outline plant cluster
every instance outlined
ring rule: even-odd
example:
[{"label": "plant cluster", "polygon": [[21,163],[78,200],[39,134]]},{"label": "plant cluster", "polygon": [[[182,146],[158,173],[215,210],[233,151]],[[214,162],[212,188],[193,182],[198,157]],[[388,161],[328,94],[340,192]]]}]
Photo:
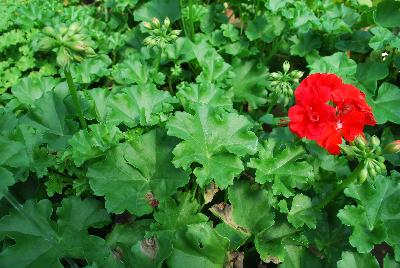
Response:
[{"label": "plant cluster", "polygon": [[298,1],[290,0],[203,1],[198,0],[4,0],[0,5],[0,267],[32,268],[55,267],[117,268],[192,267],[263,267],[302,268],[306,267],[391,268],[400,266],[400,74],[400,2],[395,0]]}]

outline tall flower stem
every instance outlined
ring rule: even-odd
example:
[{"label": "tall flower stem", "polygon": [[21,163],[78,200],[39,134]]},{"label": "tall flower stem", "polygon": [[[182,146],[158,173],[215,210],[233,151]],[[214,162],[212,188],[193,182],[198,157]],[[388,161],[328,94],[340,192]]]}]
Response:
[{"label": "tall flower stem", "polygon": [[319,204],[314,207],[314,209],[318,210],[322,209],[332,201],[338,194],[342,193],[345,188],[346,188],[352,183],[357,180],[358,176],[360,172],[364,167],[364,166],[361,162],[350,175],[349,177],[348,177],[339,185],[326,197]]},{"label": "tall flower stem", "polygon": [[67,80],[67,82],[71,96],[75,107],[78,113],[79,118],[81,125],[83,128],[87,128],[87,125],[85,120],[83,114],[79,100],[76,87],[75,86],[73,81],[72,76],[68,67],[67,67],[65,68],[64,69],[64,73]]}]

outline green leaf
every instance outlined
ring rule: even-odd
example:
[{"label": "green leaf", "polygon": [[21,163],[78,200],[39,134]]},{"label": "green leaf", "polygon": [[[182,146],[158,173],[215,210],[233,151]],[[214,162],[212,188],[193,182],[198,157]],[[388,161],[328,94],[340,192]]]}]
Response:
[{"label": "green leaf", "polygon": [[232,110],[232,103],[233,91],[226,91],[218,87],[212,83],[201,83],[199,84],[182,82],[178,87],[177,85],[178,91],[176,95],[180,100],[186,111],[195,111],[197,104],[206,104],[212,107],[220,107],[228,110]]},{"label": "green leaf", "polygon": [[160,130],[153,130],[137,138],[138,139],[130,143],[126,142],[119,145],[107,152],[105,159],[90,166],[87,175],[90,180],[90,185],[96,195],[105,196],[107,211],[115,213],[121,213],[127,210],[136,215],[140,216],[152,212],[152,208],[150,204],[151,198],[158,200],[164,200],[176,192],[177,188],[185,185],[189,179],[188,174],[182,170],[176,168],[171,164],[172,154],[172,150],[176,144],[176,139],[168,137]]},{"label": "green leaf", "polygon": [[300,146],[294,147],[287,147],[281,151],[274,152],[276,146],[276,142],[274,139],[270,139],[265,142],[264,147],[260,147],[259,152],[259,158],[251,158],[248,166],[252,168],[256,169],[256,182],[263,184],[267,182],[274,182],[272,189],[275,195],[282,194],[286,197],[293,196],[294,194],[293,188],[300,186],[312,180],[314,176],[313,171],[313,167],[308,163],[301,159],[305,154],[304,148]]},{"label": "green leaf", "polygon": [[372,107],[373,112],[376,120],[378,124],[383,124],[389,121],[400,124],[400,109],[398,109],[400,102],[400,88],[392,84],[385,82],[379,87],[377,97],[373,100],[368,101]]},{"label": "green leaf", "polygon": [[178,231],[175,235],[173,245],[173,251],[171,255],[167,260],[168,267],[191,267],[198,268],[207,267],[218,268],[223,266],[225,262],[229,241],[225,238],[218,235],[212,227],[211,224],[205,223],[201,223],[197,224],[189,225],[183,230]]},{"label": "green leaf", "polygon": [[396,27],[400,26],[400,4],[398,1],[392,0],[384,0],[378,4],[375,12],[374,13],[374,18],[376,23],[383,27]]},{"label": "green leaf", "polygon": [[185,112],[177,112],[167,123],[168,135],[177,137],[184,140],[176,146],[173,152],[175,156],[173,162],[178,167],[183,167],[186,171],[194,161],[202,166],[194,168],[194,173],[197,178],[197,182],[202,188],[214,179],[218,187],[225,188],[233,183],[234,177],[238,175],[244,168],[243,164],[240,158],[248,154],[255,154],[257,143],[257,138],[255,134],[248,129],[252,126],[247,118],[234,113],[228,113],[224,111],[217,110],[207,106],[201,105],[196,108],[196,113],[194,116]]},{"label": "green leaf", "polygon": [[15,211],[0,220],[0,235],[6,235],[16,241],[14,245],[6,247],[0,254],[0,265],[3,267],[28,267],[37,268],[49,266],[53,267],[64,267],[60,260],[65,257],[86,260],[90,262],[96,262],[100,265],[106,267],[121,267],[117,260],[113,258],[113,254],[106,245],[104,240],[98,237],[88,234],[88,227],[98,228],[108,224],[110,220],[108,215],[99,202],[93,199],[88,199],[82,200],[76,197],[70,197],[63,200],[60,208],[57,209],[57,223],[50,218],[52,214],[52,205],[50,201],[46,200],[42,200],[37,203],[33,201],[26,202],[21,209],[22,216],[19,212]]},{"label": "green leaf", "polygon": [[306,248],[297,246],[289,245],[285,247],[285,259],[283,263],[278,267],[281,268],[300,268],[307,267],[320,268],[325,267],[323,262],[320,259],[313,255]]},{"label": "green leaf", "polygon": [[312,205],[311,198],[302,194],[298,194],[293,198],[291,210],[289,211],[288,216],[287,218],[290,223],[296,228],[302,227],[305,223],[309,228],[315,229],[316,227],[316,218],[315,213],[312,208]]},{"label": "green leaf", "polygon": [[65,100],[69,95],[68,89],[64,86],[60,86],[51,91],[47,92],[41,97],[39,99],[35,100],[28,114],[22,118],[21,122],[26,124],[45,133],[47,142],[52,149],[58,149],[65,148],[72,134],[76,132],[78,125],[76,122],[70,119],[71,115],[72,115],[68,106],[66,105]]},{"label": "green leaf", "polygon": [[120,130],[117,127],[105,124],[93,124],[95,125],[90,125],[88,129],[81,130],[73,135],[73,136],[69,141],[71,148],[68,149],[67,153],[71,155],[74,162],[77,166],[81,166],[85,161],[104,155],[107,150],[118,144],[122,134]]},{"label": "green leaf", "polygon": [[3,167],[0,167],[0,201],[8,191],[8,187],[13,185],[15,183],[15,179],[13,173]]},{"label": "green leaf", "polygon": [[383,267],[386,268],[399,268],[400,266],[400,264],[394,260],[392,260],[389,256],[389,254],[387,254],[384,258],[383,263]]},{"label": "green leaf", "polygon": [[71,73],[74,80],[77,83],[89,84],[97,81],[101,78],[110,74],[108,67],[112,62],[110,58],[106,55],[102,54],[94,58],[86,58],[81,62],[77,64],[73,64],[71,67]]},{"label": "green leaf", "polygon": [[248,61],[246,62],[238,61],[232,66],[232,71],[235,75],[229,81],[232,86],[232,89],[234,93],[234,101],[239,102],[247,101],[252,108],[256,108],[266,103],[266,98],[267,94],[266,87],[267,85],[268,71],[262,64],[258,64],[254,61]]},{"label": "green leaf", "polygon": [[339,40],[335,43],[335,48],[342,51],[351,51],[359,53],[366,53],[371,50],[368,44],[372,36],[370,32],[359,30],[355,31],[350,34],[346,34],[341,36]]},{"label": "green leaf", "polygon": [[181,15],[180,8],[178,0],[151,0],[141,6],[135,10],[134,15],[134,21],[151,21],[154,16],[160,20],[164,20],[167,17],[173,22],[180,19]]},{"label": "green leaf", "polygon": [[303,57],[305,56],[313,50],[321,47],[322,41],[318,34],[315,33],[310,31],[311,32],[308,32],[303,34],[299,34],[299,36],[294,36],[290,39],[293,43],[290,48],[290,53],[295,56],[295,55]]},{"label": "green leaf", "polygon": [[267,262],[279,263],[284,261],[286,256],[286,247],[293,245],[306,245],[307,241],[305,237],[301,234],[300,235],[300,230],[297,230],[285,222],[283,223],[277,223],[255,236],[255,244],[257,251],[264,262],[269,263]]},{"label": "green leaf", "polygon": [[273,41],[275,37],[280,36],[283,31],[285,27],[285,23],[280,16],[275,15],[263,16],[257,16],[254,20],[250,21],[245,32],[249,40],[252,41],[259,39],[265,42],[269,43]]},{"label": "green leaf", "polygon": [[114,65],[112,71],[112,76],[115,81],[119,84],[124,85],[129,85],[133,84],[144,85],[153,82],[157,84],[164,84],[165,75],[163,73],[159,72],[154,68],[150,68],[146,63],[134,57],[131,57],[121,63]]},{"label": "green leaf", "polygon": [[356,76],[360,84],[366,89],[365,93],[374,96],[377,85],[377,81],[380,80],[384,79],[389,73],[388,67],[386,64],[378,62],[368,62],[366,63],[360,63],[357,65],[357,69]]},{"label": "green leaf", "polygon": [[113,124],[118,124],[123,123],[129,127],[134,127],[138,125],[147,126],[152,126],[164,121],[168,118],[168,113],[173,110],[172,103],[176,102],[175,98],[165,91],[158,90],[154,84],[145,84],[147,85],[132,86],[124,89],[120,92],[110,96],[107,100],[108,111],[106,121]]},{"label": "green leaf", "polygon": [[318,73],[316,72],[325,73],[333,73],[343,78],[351,78],[355,74],[357,69],[357,65],[355,61],[349,58],[344,52],[338,52],[330,56],[322,57],[314,62],[310,65],[308,65],[311,73]]},{"label": "green leaf", "polygon": [[338,216],[344,224],[353,227],[353,232],[350,238],[350,243],[361,253],[367,253],[372,249],[374,244],[378,244],[383,241],[394,247],[396,254],[400,254],[400,237],[397,231],[400,225],[400,208],[397,204],[400,196],[400,183],[389,178],[380,176],[372,183],[365,183],[361,185],[353,185],[345,190],[346,195],[357,200],[358,206],[347,206],[339,212]]},{"label": "green leaf", "polygon": [[44,93],[51,91],[58,84],[58,80],[57,80],[52,77],[42,77],[32,76],[30,77],[25,77],[20,80],[12,87],[11,91],[18,101],[25,105],[32,106],[36,100],[42,97]]},{"label": "green leaf", "polygon": [[244,228],[255,235],[268,228],[274,224],[274,217],[275,217],[272,206],[272,199],[267,190],[260,189],[258,185],[250,185],[249,183],[242,181],[238,181],[228,189],[228,193],[229,199],[232,205],[232,217],[235,223]]},{"label": "green leaf", "polygon": [[219,55],[217,51],[211,46],[204,42],[202,42],[193,46],[193,51],[199,64],[202,69],[202,73],[198,76],[196,80],[200,82],[214,82],[222,80],[227,77],[226,76],[230,67],[230,65],[225,62],[221,55]]},{"label": "green leaf", "polygon": [[369,46],[375,50],[380,51],[386,50],[386,46],[390,44],[396,39],[393,33],[389,30],[385,28],[377,26],[378,27],[375,27],[370,30],[371,32],[374,36],[370,39],[369,44]]},{"label": "green leaf", "polygon": [[369,253],[363,254],[352,252],[347,251],[342,253],[342,258],[341,260],[337,262],[337,267],[340,268],[347,268],[351,267],[358,268],[362,268],[366,267],[373,268],[379,268],[379,265],[376,259],[373,255]]}]

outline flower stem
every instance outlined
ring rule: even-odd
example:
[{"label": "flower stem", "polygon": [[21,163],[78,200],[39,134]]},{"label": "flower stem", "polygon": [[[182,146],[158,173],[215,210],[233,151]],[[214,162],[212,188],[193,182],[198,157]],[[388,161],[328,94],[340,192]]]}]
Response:
[{"label": "flower stem", "polygon": [[327,205],[339,194],[352,183],[358,178],[359,173],[363,168],[364,166],[361,162],[350,175],[349,177],[348,177],[339,185],[324,199],[318,205],[314,206],[314,209],[318,210],[322,209]]},{"label": "flower stem", "polygon": [[75,86],[73,81],[72,76],[68,68],[66,68],[65,67],[64,72],[72,99],[75,107],[78,113],[79,118],[81,125],[83,128],[87,128],[87,125],[83,115],[80,103],[78,97],[77,90]]}]

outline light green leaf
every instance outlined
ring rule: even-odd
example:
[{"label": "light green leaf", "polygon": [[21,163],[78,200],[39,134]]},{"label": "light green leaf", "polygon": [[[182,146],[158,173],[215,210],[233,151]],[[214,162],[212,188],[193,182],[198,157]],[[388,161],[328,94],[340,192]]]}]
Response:
[{"label": "light green leaf", "polygon": [[150,68],[146,63],[134,57],[131,57],[121,63],[117,64],[113,66],[112,75],[113,79],[119,84],[124,85],[129,85],[133,84],[144,85],[152,82],[158,84],[164,84],[165,74],[158,72],[155,68]]},{"label": "light green leaf", "polygon": [[200,223],[198,224],[188,225],[186,229],[178,231],[175,235],[173,245],[173,251],[171,256],[167,260],[168,267],[186,267],[201,268],[206,267],[215,268],[219,268],[223,266],[225,262],[229,240],[218,235],[212,227],[211,224],[205,223]]},{"label": "light green leaf", "polygon": [[182,167],[187,170],[193,162],[203,165],[194,169],[194,173],[197,178],[197,182],[202,188],[214,179],[218,187],[225,188],[233,183],[234,177],[238,175],[244,168],[243,164],[240,158],[246,155],[255,153],[257,142],[257,138],[253,132],[249,131],[251,125],[247,118],[234,113],[228,113],[224,111],[217,110],[204,105],[201,105],[196,108],[196,113],[194,116],[184,112],[177,112],[167,123],[168,135],[177,137],[184,140],[176,146],[173,152],[175,156],[173,162],[178,167]]},{"label": "light green leaf", "polygon": [[347,251],[342,253],[342,258],[341,260],[337,262],[337,267],[340,268],[362,268],[366,267],[373,268],[379,268],[379,265],[377,261],[373,255],[369,253],[362,254],[353,252],[352,252]]},{"label": "light green leaf", "polygon": [[218,87],[212,83],[204,83],[198,84],[182,82],[178,87],[177,97],[179,98],[186,111],[193,111],[198,104],[207,104],[212,107],[220,107],[228,110],[232,110],[232,102],[233,92],[224,90]]},{"label": "light green leaf", "polygon": [[112,62],[110,58],[106,55],[103,54],[93,58],[85,58],[82,62],[75,64],[71,65],[71,73],[74,80],[77,83],[89,84],[97,81],[101,78],[110,74],[108,67]]},{"label": "light green leaf", "polygon": [[376,23],[383,27],[396,27],[400,26],[400,4],[398,1],[392,0],[383,0],[378,4],[375,12],[374,13],[374,18]]},{"label": "light green leaf", "polygon": [[90,262],[96,262],[103,267],[121,267],[117,260],[113,258],[113,254],[105,244],[104,240],[98,237],[88,234],[88,228],[93,227],[93,228],[102,227],[110,222],[110,218],[99,202],[93,199],[88,199],[82,200],[76,197],[70,197],[63,200],[60,208],[57,209],[57,222],[51,219],[52,211],[52,205],[50,201],[44,200],[38,202],[30,201],[26,202],[21,209],[27,217],[23,217],[20,213],[15,211],[0,220],[0,235],[6,235],[15,240],[15,244],[7,247],[0,253],[0,266],[5,267],[15,267],[19,268],[26,267],[38,268],[51,266],[52,267],[64,267],[61,263],[61,259],[65,257],[86,260]]},{"label": "light green leaf", "polygon": [[153,130],[141,136],[131,143],[126,142],[119,145],[107,152],[105,159],[90,166],[87,175],[90,180],[90,185],[96,195],[105,196],[107,211],[115,213],[121,213],[127,210],[136,215],[140,216],[152,212],[151,199],[164,200],[177,191],[177,188],[185,185],[189,179],[187,173],[182,170],[176,168],[171,164],[172,154],[171,152],[176,143],[175,139],[167,137],[161,130]]},{"label": "light green leaf", "polygon": [[274,224],[274,217],[275,217],[272,206],[272,198],[268,191],[260,188],[258,184],[251,185],[247,182],[243,181],[239,181],[229,188],[228,193],[229,199],[232,206],[232,218],[236,224],[244,228],[249,232],[255,235],[268,228]]},{"label": "light green leaf", "polygon": [[42,97],[44,93],[51,91],[58,83],[58,81],[52,77],[40,77],[33,76],[29,77],[25,77],[20,80],[12,87],[11,91],[18,101],[25,105],[32,106],[36,100]]},{"label": "light green leaf", "polygon": [[250,21],[248,26],[245,32],[249,40],[252,41],[259,39],[265,42],[269,43],[273,41],[275,37],[280,36],[283,31],[285,27],[285,23],[280,16],[276,15],[265,15],[263,16],[257,16],[254,20]]},{"label": "light green leaf", "polygon": [[275,152],[276,142],[274,139],[270,139],[265,142],[264,148],[260,146],[259,153],[259,158],[251,158],[248,166],[252,168],[256,169],[256,182],[263,184],[267,182],[273,182],[273,188],[274,194],[282,194],[286,197],[293,196],[294,194],[293,188],[297,187],[310,181],[314,178],[313,167],[308,163],[301,159],[305,154],[304,148],[300,146],[296,147],[287,147],[281,151]]},{"label": "light green leaf", "polygon": [[105,124],[95,124],[89,126],[88,129],[81,130],[73,135],[73,136],[69,141],[71,148],[68,149],[67,153],[71,155],[74,162],[77,166],[81,166],[85,161],[104,155],[107,150],[114,146],[118,144],[120,139],[122,135],[121,131],[117,127]]},{"label": "light green leaf", "polygon": [[268,80],[268,70],[262,65],[254,61],[248,61],[246,62],[238,61],[232,66],[232,71],[234,74],[233,78],[229,80],[233,90],[234,94],[234,99],[236,102],[240,102],[247,101],[251,108],[256,108],[266,103],[266,99],[267,93],[266,88]]},{"label": "light green leaf", "polygon": [[376,89],[377,85],[377,81],[380,80],[384,79],[389,73],[388,67],[386,64],[378,62],[367,62],[365,63],[360,63],[357,65],[357,69],[356,76],[359,82],[362,86],[362,87],[366,89],[365,93],[374,96],[375,94]]},{"label": "light green leaf", "polygon": [[291,209],[288,214],[287,220],[296,228],[302,227],[305,223],[309,228],[314,229],[316,228],[316,218],[315,213],[312,208],[312,205],[311,198],[302,194],[297,194],[293,199]]},{"label": "light green leaf", "polygon": [[311,73],[318,73],[316,72],[325,73],[333,73],[343,78],[351,78],[356,72],[357,66],[356,62],[348,57],[344,52],[338,52],[330,56],[322,57],[318,60],[314,61],[309,67]]},{"label": "light green leaf", "polygon": [[168,113],[174,109],[171,104],[176,102],[175,98],[165,91],[158,90],[154,84],[145,84],[147,85],[132,86],[124,89],[120,92],[110,96],[107,100],[108,111],[106,119],[106,122],[117,124],[123,123],[129,127],[134,127],[138,125],[147,126],[152,126],[164,121],[168,118]]},{"label": "light green leaf", "polygon": [[151,21],[155,17],[159,19],[159,20],[163,20],[167,17],[173,22],[177,20],[181,17],[179,2],[178,0],[152,0],[147,2],[134,11],[134,17],[135,21]]},{"label": "light green leaf", "polygon": [[373,100],[368,101],[372,107],[373,112],[376,120],[378,124],[383,124],[389,121],[400,124],[400,109],[397,108],[400,106],[400,88],[392,84],[385,82],[379,87],[377,97]]}]

